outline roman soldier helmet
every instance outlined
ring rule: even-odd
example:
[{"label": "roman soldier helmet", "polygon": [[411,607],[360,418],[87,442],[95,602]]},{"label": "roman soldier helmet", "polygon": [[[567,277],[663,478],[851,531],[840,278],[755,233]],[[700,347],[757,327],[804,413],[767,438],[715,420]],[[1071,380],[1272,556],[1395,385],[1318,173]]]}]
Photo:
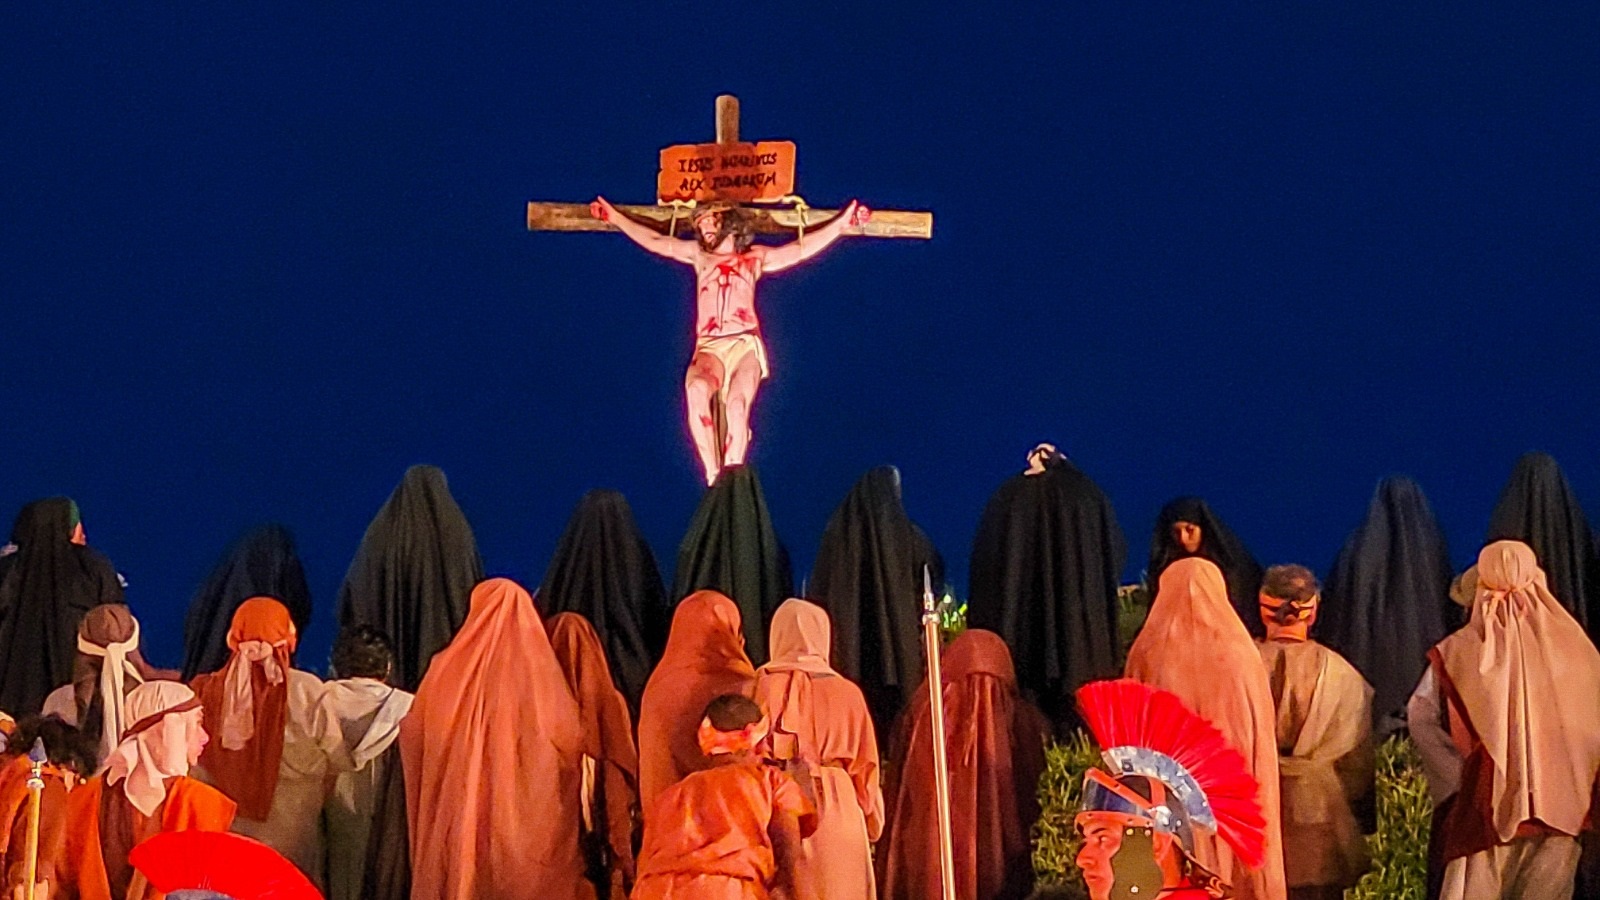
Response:
[{"label": "roman soldier helmet", "polygon": [[1113,897],[1154,898],[1162,888],[1162,876],[1150,846],[1156,832],[1171,835],[1185,862],[1191,883],[1219,898],[1227,895],[1228,886],[1196,860],[1195,830],[1216,834],[1249,868],[1259,868],[1265,860],[1265,821],[1258,796],[1260,790],[1243,757],[1210,722],[1190,711],[1176,695],[1127,679],[1089,683],[1075,695],[1085,723],[1101,749],[1105,769],[1090,769],[1085,777],[1080,812],[1110,812],[1126,816],[1123,844],[1111,861],[1116,880]]}]

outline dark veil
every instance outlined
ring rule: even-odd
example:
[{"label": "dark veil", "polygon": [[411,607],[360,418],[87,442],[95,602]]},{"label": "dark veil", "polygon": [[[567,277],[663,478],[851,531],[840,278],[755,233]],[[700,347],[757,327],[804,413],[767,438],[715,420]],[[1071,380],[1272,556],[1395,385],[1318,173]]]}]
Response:
[{"label": "dark veil", "polygon": [[[1260,620],[1258,594],[1263,575],[1263,568],[1240,539],[1212,511],[1203,499],[1196,497],[1181,497],[1170,502],[1161,510],[1152,536],[1150,558],[1146,576],[1147,584],[1153,587],[1166,567],[1177,560],[1193,555],[1202,557],[1216,564],[1223,571],[1232,604],[1253,637],[1262,637],[1266,631]],[[1174,538],[1171,527],[1179,522],[1190,522],[1202,528],[1201,545],[1197,553],[1190,554]]]},{"label": "dark veil", "polygon": [[579,614],[592,624],[605,651],[614,681],[637,717],[638,701],[654,663],[663,648],[670,619],[663,583],[654,557],[623,495],[611,490],[593,490],[582,498],[570,519],[545,574],[536,599],[545,620],[565,611]]},{"label": "dark veil", "polygon": [[18,549],[0,558],[0,709],[18,718],[39,711],[50,691],[72,681],[79,625],[85,613],[98,605],[125,602],[120,580],[110,561],[95,549],[70,542],[79,520],[78,507],[67,497],[51,497],[26,504],[16,517],[9,541]]},{"label": "dark veil", "polygon": [[733,599],[740,609],[747,654],[755,666],[767,660],[766,623],[777,606],[794,593],[789,558],[774,529],[757,474],[750,465],[723,469],[700,503],[679,546],[672,598],[675,603],[697,590],[715,590]]},{"label": "dark veil", "polygon": [[[483,568],[470,525],[449,492],[444,473],[436,467],[412,466],[369,526],[339,592],[339,616],[342,626],[367,624],[384,632],[395,651],[392,684],[415,693],[433,655],[448,644],[466,617],[472,588],[482,579]],[[410,900],[409,844],[403,771],[397,742],[386,751],[382,782],[377,787],[361,895],[368,900]]]},{"label": "dark veil", "polygon": [[1062,730],[1077,726],[1074,691],[1088,681],[1118,676],[1121,667],[1118,622],[1118,589],[1127,554],[1126,540],[1105,492],[1063,456],[1055,454],[1037,474],[1019,474],[1004,482],[987,504],[977,530],[970,564],[969,626],[999,633],[1011,649],[1021,687]]},{"label": "dark veil", "polygon": [[934,590],[942,592],[944,581],[943,560],[924,533],[910,520],[902,504],[900,474],[891,466],[871,469],[854,486],[832,514],[825,529],[808,589],[812,598],[829,612],[833,627],[832,668],[858,684],[883,735],[924,678],[921,627],[924,566],[928,568]]},{"label": "dark veil", "polygon": [[252,529],[233,543],[191,599],[185,625],[185,652],[182,673],[185,683],[197,675],[219,670],[229,658],[227,638],[234,612],[243,601],[258,596],[270,596],[284,602],[300,635],[304,635],[312,617],[312,606],[308,584],[292,533],[283,525],[267,524]]},{"label": "dark veil", "polygon": [[1421,488],[1408,478],[1394,477],[1381,480],[1370,502],[1364,522],[1348,537],[1330,571],[1313,636],[1343,655],[1373,686],[1374,727],[1385,734],[1401,724],[1405,705],[1425,669],[1427,652],[1459,624],[1458,610],[1448,597],[1453,571],[1444,535]]},{"label": "dark veil", "polygon": [[1593,637],[1600,625],[1600,557],[1597,553],[1596,536],[1557,462],[1549,454],[1527,453],[1518,460],[1492,514],[1487,541],[1510,539],[1522,541],[1532,548],[1548,578],[1550,590]]}]

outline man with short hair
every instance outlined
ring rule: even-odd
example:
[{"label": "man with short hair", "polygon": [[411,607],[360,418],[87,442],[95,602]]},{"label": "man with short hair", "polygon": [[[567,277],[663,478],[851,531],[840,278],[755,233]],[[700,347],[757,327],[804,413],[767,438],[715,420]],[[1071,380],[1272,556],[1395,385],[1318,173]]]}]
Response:
[{"label": "man with short hair", "polygon": [[1370,730],[1372,689],[1354,667],[1340,655],[1309,637],[1321,602],[1320,585],[1311,570],[1299,565],[1278,565],[1267,569],[1259,594],[1260,616],[1267,633],[1257,644],[1269,677],[1276,714],[1284,856],[1289,895],[1292,900],[1338,900],[1371,866],[1363,834],[1375,830],[1375,821],[1356,812],[1370,813],[1375,765]]},{"label": "man with short hair", "polygon": [[813,896],[808,885],[796,884],[796,865],[803,840],[816,830],[815,805],[795,778],[757,758],[754,750],[768,734],[769,724],[759,705],[746,696],[720,695],[709,704],[699,727],[699,744],[712,765],[667,789],[656,799],[654,816],[648,817],[633,900],[658,900],[693,897],[705,900],[765,900],[777,889],[798,900],[808,900]]},{"label": "man with short hair", "polygon": [[398,736],[400,724],[411,707],[414,696],[387,683],[393,669],[393,653],[387,637],[371,626],[361,625],[344,628],[332,649],[332,680],[325,685],[325,704],[333,715],[343,736],[342,753],[333,761],[340,772],[322,812],[327,831],[327,900],[356,900],[360,896],[368,841],[372,828],[377,789],[390,755],[386,752]]}]

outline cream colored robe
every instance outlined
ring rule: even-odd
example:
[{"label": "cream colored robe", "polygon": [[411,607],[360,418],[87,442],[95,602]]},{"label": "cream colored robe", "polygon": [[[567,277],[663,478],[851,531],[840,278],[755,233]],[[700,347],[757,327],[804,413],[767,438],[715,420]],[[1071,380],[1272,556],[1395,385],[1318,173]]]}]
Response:
[{"label": "cream colored robe", "polygon": [[1266,640],[1257,644],[1271,684],[1276,709],[1285,869],[1288,887],[1333,886],[1352,887],[1371,866],[1365,840],[1351,805],[1372,790],[1375,762],[1371,734],[1371,700],[1374,692],[1357,670],[1337,653],[1313,641],[1294,642]]},{"label": "cream colored robe", "polygon": [[373,679],[357,678],[329,682],[326,686],[327,703],[343,737],[335,765],[341,771],[323,809],[327,846],[326,897],[330,900],[359,900],[377,787],[383,774],[384,754],[398,736],[400,724],[412,705],[413,695]]}]

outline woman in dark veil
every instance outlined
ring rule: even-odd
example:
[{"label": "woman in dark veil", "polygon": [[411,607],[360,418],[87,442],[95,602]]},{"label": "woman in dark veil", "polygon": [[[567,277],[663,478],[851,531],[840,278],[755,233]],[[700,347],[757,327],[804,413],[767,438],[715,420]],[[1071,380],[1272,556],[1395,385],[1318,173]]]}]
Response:
[{"label": "woman in dark veil", "polygon": [[561,613],[577,613],[590,623],[604,648],[612,677],[636,718],[640,695],[664,643],[671,616],[656,561],[623,495],[612,490],[594,490],[585,495],[577,506],[559,542],[535,600],[547,620]]},{"label": "woman in dark veil", "polygon": [[67,497],[52,497],[28,503],[16,517],[10,538],[14,550],[0,557],[0,709],[18,718],[39,711],[45,699],[56,687],[71,682],[77,655],[77,634],[82,617],[95,606],[125,602],[119,576],[106,556],[87,546],[77,504]]},{"label": "woman in dark veil", "polygon": [[1181,497],[1170,502],[1161,510],[1152,536],[1150,559],[1146,575],[1147,584],[1154,586],[1167,566],[1180,559],[1196,556],[1209,560],[1221,569],[1226,581],[1231,604],[1253,637],[1265,635],[1258,609],[1258,592],[1263,574],[1263,568],[1244,544],[1210,509],[1207,503],[1199,497]]},{"label": "woman in dark veil", "polygon": [[299,558],[292,533],[282,525],[266,524],[253,529],[233,543],[191,600],[185,626],[185,653],[182,675],[185,683],[200,674],[219,670],[231,656],[226,640],[234,613],[245,600],[260,596],[272,597],[285,605],[299,633],[304,635],[312,617],[312,603],[303,566]]},{"label": "woman in dark veil", "polygon": [[1349,536],[1332,567],[1319,611],[1318,637],[1352,663],[1375,689],[1372,704],[1375,733],[1379,738],[1402,726],[1405,705],[1426,666],[1426,653],[1460,623],[1457,608],[1449,598],[1452,569],[1445,537],[1421,488],[1408,478],[1392,477],[1379,481],[1363,523]]},{"label": "woman in dark veil", "polygon": [[789,555],[777,536],[756,471],[750,466],[724,468],[703,497],[679,546],[672,595],[674,604],[700,589],[716,591],[732,599],[739,607],[747,654],[755,665],[766,663],[768,621],[777,607],[794,593]]},{"label": "woman in dark veil", "polygon": [[1516,539],[1531,547],[1547,576],[1550,591],[1593,637],[1600,628],[1600,554],[1597,550],[1595,534],[1556,460],[1547,454],[1532,452],[1519,458],[1493,512],[1487,542]]},{"label": "woman in dark veil", "polygon": [[988,502],[976,532],[970,566],[969,626],[1000,633],[1011,650],[1022,690],[1065,733],[1079,723],[1073,693],[1087,681],[1117,676],[1121,671],[1117,593],[1128,547],[1106,493],[1053,446],[1045,443],[1029,454],[1029,469],[1005,481]]},{"label": "woman in dark veil", "polygon": [[921,644],[921,620],[924,566],[936,590],[943,587],[943,560],[927,537],[909,518],[902,504],[900,473],[890,465],[872,469],[856,483],[831,516],[821,541],[809,589],[812,599],[827,610],[833,623],[833,669],[860,686],[879,731],[884,734],[924,676]]},{"label": "woman in dark veil", "polygon": [[[391,684],[415,693],[434,654],[448,645],[465,620],[473,587],[482,579],[482,563],[470,525],[450,493],[444,473],[434,466],[412,466],[369,526],[339,592],[339,617],[343,626],[368,625],[384,633],[394,648]],[[411,893],[409,846],[404,782],[397,741],[384,755],[383,780],[377,789],[361,896],[370,900],[409,900]]]}]

